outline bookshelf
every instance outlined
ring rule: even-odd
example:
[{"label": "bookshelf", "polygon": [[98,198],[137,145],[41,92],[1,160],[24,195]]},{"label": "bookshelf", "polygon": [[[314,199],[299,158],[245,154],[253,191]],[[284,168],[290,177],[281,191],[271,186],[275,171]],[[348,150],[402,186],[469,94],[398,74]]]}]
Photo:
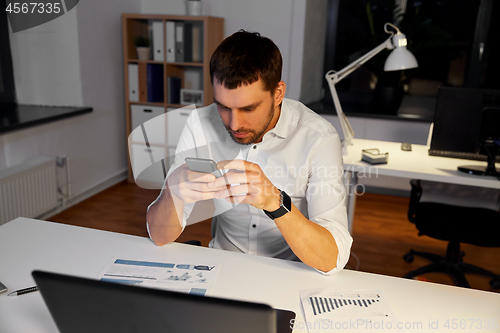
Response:
[{"label": "bookshelf", "polygon": [[[204,16],[155,15],[139,14],[122,14],[122,26],[126,120],[126,128],[127,138],[134,128],[161,112],[165,112],[185,106],[188,101],[182,104],[179,89],[189,89],[197,99],[197,106],[205,106],[213,103],[213,89],[210,81],[209,68],[210,56],[223,39],[224,18]],[[174,150],[177,143],[176,139],[167,133],[163,142],[152,142],[150,149],[164,149],[163,156],[168,156]],[[139,36],[148,38],[151,42],[149,59],[145,60],[139,59],[134,40]],[[145,147],[129,150],[129,162],[128,182],[134,182],[132,164],[145,158],[149,161],[149,156],[142,156],[140,152]],[[167,122],[172,122],[171,126],[180,127],[185,119],[172,119],[169,115]],[[139,114],[141,109],[149,114]],[[166,124],[165,131],[172,127]]]}]

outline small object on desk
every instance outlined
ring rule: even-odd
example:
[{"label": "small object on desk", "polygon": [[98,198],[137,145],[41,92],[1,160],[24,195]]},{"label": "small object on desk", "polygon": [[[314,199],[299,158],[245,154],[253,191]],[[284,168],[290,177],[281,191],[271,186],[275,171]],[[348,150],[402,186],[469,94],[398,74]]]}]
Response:
[{"label": "small object on desk", "polygon": [[0,294],[1,294],[8,291],[8,289],[5,285],[0,282]]},{"label": "small object on desk", "polygon": [[8,296],[19,296],[28,293],[34,292],[39,290],[38,286],[33,286],[35,287],[31,287],[15,291],[8,294]]},{"label": "small object on desk", "polygon": [[402,143],[401,146],[401,150],[406,151],[412,151],[412,147],[410,143]]},{"label": "small object on desk", "polygon": [[362,152],[362,158],[361,160],[371,164],[386,164],[388,161],[388,157],[389,153],[380,153],[379,149],[375,148],[371,149],[363,149]]}]

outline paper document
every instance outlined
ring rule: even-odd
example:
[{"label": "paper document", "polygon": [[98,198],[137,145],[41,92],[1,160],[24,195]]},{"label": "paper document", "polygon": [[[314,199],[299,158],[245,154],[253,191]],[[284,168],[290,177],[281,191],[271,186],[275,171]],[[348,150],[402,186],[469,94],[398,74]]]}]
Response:
[{"label": "paper document", "polygon": [[306,323],[295,323],[296,326],[307,328],[309,333],[316,332],[405,332],[404,327],[400,321],[390,303],[382,290],[364,290],[358,289],[348,290],[332,288],[328,289],[318,289],[304,290],[300,291],[301,303]]},{"label": "paper document", "polygon": [[147,260],[127,259],[116,257],[108,264],[98,276],[99,280],[133,285],[137,285],[154,288],[163,289],[200,295],[209,295],[213,288],[221,264],[210,263],[190,262],[177,262],[173,260],[168,262],[159,261],[158,259]]}]

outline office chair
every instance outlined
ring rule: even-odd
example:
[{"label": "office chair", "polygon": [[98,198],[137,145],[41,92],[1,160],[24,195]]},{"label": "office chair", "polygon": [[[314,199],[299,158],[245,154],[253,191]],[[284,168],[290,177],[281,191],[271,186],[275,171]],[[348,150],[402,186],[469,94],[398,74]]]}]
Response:
[{"label": "office chair", "polygon": [[[465,243],[488,247],[500,247],[500,214],[498,207],[500,200],[500,190],[485,189],[466,187],[473,190],[478,189],[484,195],[480,200],[480,207],[471,207],[470,196],[467,205],[461,205],[460,200],[447,202],[442,200],[437,202],[429,201],[429,196],[424,195],[426,188],[432,193],[432,186],[439,183],[428,182],[417,180],[411,180],[410,183],[412,188],[408,213],[408,219],[419,229],[419,235],[424,235],[448,242],[447,251],[444,257],[436,254],[411,250],[402,258],[409,263],[413,262],[415,255],[431,260],[431,264],[417,269],[406,274],[404,278],[411,278],[425,273],[436,272],[443,272],[448,274],[456,285],[469,288],[469,284],[464,273],[471,273],[491,277],[490,286],[494,289],[500,289],[500,276],[482,268],[463,262],[464,252],[460,252],[460,243]],[[448,184],[441,184],[445,189],[448,185],[450,195],[454,185]],[[490,200],[491,204],[485,204],[485,198]]]}]

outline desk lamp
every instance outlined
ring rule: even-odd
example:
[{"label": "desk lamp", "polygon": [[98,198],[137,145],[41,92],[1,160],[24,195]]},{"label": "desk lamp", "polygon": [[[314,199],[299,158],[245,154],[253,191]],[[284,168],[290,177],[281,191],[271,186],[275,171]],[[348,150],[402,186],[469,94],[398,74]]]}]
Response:
[{"label": "desk lamp", "polygon": [[[337,114],[339,118],[342,129],[344,135],[344,139],[342,143],[342,151],[343,155],[347,155],[347,146],[351,144],[351,141],[354,136],[354,132],[350,124],[342,110],[338,96],[336,91],[335,84],[342,80],[365,63],[370,59],[385,49],[393,50],[386,60],[384,67],[384,71],[394,71],[419,67],[417,61],[413,54],[406,49],[407,41],[406,36],[394,25],[387,22],[384,26],[384,31],[391,35],[387,40],[350,64],[338,72],[331,70],[326,73],[325,77],[328,83],[334,103]],[[397,33],[388,30],[388,26],[392,27]]]}]

